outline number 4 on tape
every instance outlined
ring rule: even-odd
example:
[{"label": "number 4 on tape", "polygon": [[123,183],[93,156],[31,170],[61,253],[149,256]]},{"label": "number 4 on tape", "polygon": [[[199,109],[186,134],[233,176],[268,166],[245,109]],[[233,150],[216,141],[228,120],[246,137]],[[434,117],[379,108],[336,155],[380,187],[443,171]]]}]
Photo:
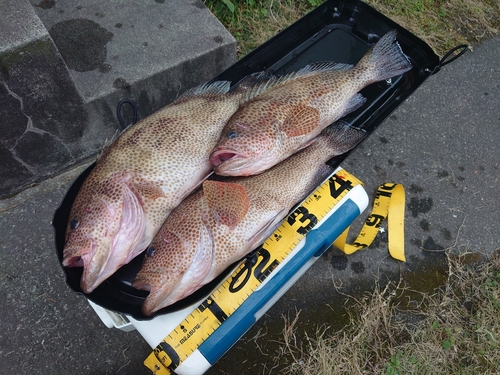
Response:
[{"label": "number 4 on tape", "polygon": [[367,218],[356,240],[351,244],[346,243],[349,227],[337,239],[334,243],[335,246],[347,254],[351,254],[358,250],[366,248],[372,243],[380,229],[384,220],[388,219],[388,245],[390,255],[397,260],[406,261],[404,253],[404,227],[405,193],[404,188],[401,184],[391,183],[385,183],[379,186],[374,201],[372,213]]}]

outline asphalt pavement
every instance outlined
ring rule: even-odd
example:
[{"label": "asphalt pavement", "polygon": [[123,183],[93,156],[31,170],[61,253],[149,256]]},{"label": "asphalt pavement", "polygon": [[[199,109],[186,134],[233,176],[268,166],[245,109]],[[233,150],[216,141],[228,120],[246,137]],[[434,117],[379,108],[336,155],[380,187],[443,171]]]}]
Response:
[{"label": "asphalt pavement", "polygon": [[[500,220],[500,205],[498,197],[500,173],[500,35],[478,46],[431,77],[404,103],[343,163],[343,167],[363,181],[371,202],[378,185],[387,182],[402,183],[406,190],[405,240],[407,263],[398,262],[388,256],[384,234],[368,249],[346,256],[337,249],[329,249],[315,264],[265,316],[210,370],[209,374],[249,374],[266,373],[274,364],[275,349],[269,341],[281,339],[282,316],[292,316],[300,310],[299,323],[313,335],[317,326],[343,320],[333,305],[342,305],[345,298],[338,292],[355,293],[372,288],[375,280],[399,277],[424,289],[437,286],[445,269],[445,252],[469,252],[483,259],[499,248],[498,224]],[[0,303],[0,374],[149,374],[142,362],[152,350],[136,331],[126,332],[105,327],[82,295],[75,294],[67,286],[56,256],[51,220],[71,183],[85,169],[83,165],[28,189],[13,197],[0,201]],[[366,216],[365,212],[352,227],[354,233]]]}]

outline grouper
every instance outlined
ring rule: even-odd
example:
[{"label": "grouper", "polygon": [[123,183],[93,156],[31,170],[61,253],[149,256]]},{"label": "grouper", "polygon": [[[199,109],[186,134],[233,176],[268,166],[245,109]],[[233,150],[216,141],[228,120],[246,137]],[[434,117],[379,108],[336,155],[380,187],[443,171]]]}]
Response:
[{"label": "grouper", "polygon": [[356,146],[366,133],[343,122],[339,122],[325,129],[317,138],[315,143],[262,174],[248,177],[233,177],[222,180],[205,180],[201,188],[188,197],[173,210],[145,252],[143,263],[132,285],[136,288],[150,291],[141,309],[148,317],[158,310],[179,301],[213,280],[229,266],[253,250],[266,239],[286,216],[291,208],[305,197],[320,183],[332,173],[332,168],[324,163],[333,156],[343,153]]},{"label": "grouper", "polygon": [[358,92],[372,83],[388,79],[404,73],[412,68],[412,64],[404,54],[396,40],[396,31],[391,31],[382,37],[364,56],[355,66],[333,62],[313,63],[296,72],[277,78],[278,84],[247,102],[232,116],[222,131],[220,138],[210,157],[217,174],[227,176],[244,176],[258,174],[283,160],[292,154],[314,142],[316,136],[327,126],[364,105],[367,99]]},{"label": "grouper", "polygon": [[230,91],[230,82],[220,81],[204,84],[188,91],[171,104],[128,128],[104,149],[91,173],[86,179],[73,203],[67,226],[62,265],[66,267],[83,267],[81,289],[86,293],[90,293],[121,266],[129,262],[147,247],[172,209],[210,174],[212,168],[208,157],[217,140],[224,125],[242,102],[250,97],[251,78],[234,90]]}]

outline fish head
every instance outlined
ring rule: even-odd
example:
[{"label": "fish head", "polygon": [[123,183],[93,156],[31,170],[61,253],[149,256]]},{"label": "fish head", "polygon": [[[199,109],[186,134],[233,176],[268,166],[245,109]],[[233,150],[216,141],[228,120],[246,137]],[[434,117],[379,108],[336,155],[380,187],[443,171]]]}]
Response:
[{"label": "fish head", "polygon": [[253,122],[235,120],[237,121],[230,121],[223,130],[217,145],[213,150],[210,156],[210,161],[214,167],[215,173],[225,176],[247,176],[261,173],[275,164],[276,156],[276,152],[280,144],[280,139],[278,127],[274,125],[275,121],[266,122],[260,121]]},{"label": "fish head", "polygon": [[[90,293],[117,269],[125,263],[124,256],[118,253],[119,248],[125,246],[130,246],[137,242],[132,237],[138,231],[135,229],[143,225],[142,215],[138,212],[137,202],[131,204],[130,201],[137,201],[137,197],[125,186],[121,176],[114,176],[101,182],[89,181],[84,183],[74,202],[68,221],[62,263],[64,267],[83,267],[83,272],[81,280],[81,289],[86,293]],[[130,230],[131,236],[127,238],[120,234],[127,230],[126,226],[135,221],[136,225]]]},{"label": "fish head", "polygon": [[173,229],[163,228],[146,250],[143,264],[132,284],[134,288],[145,290],[150,292],[143,305],[142,311],[147,316],[186,297],[199,288],[212,266],[213,242],[210,232],[196,226],[181,226],[179,231]]},{"label": "fish head", "polygon": [[235,244],[239,242],[239,237],[235,236],[234,229],[246,216],[250,203],[246,190],[241,184],[207,180],[203,183],[202,188],[185,199],[168,217],[148,248],[141,268],[132,284],[135,288],[150,291],[141,309],[145,315],[149,316],[160,309],[168,306],[188,296],[213,279],[218,273],[219,267],[226,268],[229,264],[223,263],[231,258]]},{"label": "fish head", "polygon": [[165,300],[179,282],[187,268],[182,258],[182,254],[189,254],[185,241],[175,232],[166,230],[162,230],[161,235],[156,236],[152,243],[148,247],[145,252],[143,264],[135,279],[132,284],[134,288],[150,292],[143,307],[143,312],[148,316],[162,307],[161,303]]}]

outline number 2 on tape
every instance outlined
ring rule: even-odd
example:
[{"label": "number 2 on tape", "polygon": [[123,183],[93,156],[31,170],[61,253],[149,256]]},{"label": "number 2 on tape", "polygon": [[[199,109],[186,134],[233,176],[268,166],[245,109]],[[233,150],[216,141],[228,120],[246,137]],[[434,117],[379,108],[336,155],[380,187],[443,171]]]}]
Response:
[{"label": "number 2 on tape", "polygon": [[233,273],[175,329],[159,344],[145,361],[145,365],[157,374],[170,374],[206,340],[253,292],[292,251],[295,247],[316,224],[355,186],[362,183],[343,169],[334,174],[289,215],[268,239],[256,251],[254,255],[239,265]]}]

